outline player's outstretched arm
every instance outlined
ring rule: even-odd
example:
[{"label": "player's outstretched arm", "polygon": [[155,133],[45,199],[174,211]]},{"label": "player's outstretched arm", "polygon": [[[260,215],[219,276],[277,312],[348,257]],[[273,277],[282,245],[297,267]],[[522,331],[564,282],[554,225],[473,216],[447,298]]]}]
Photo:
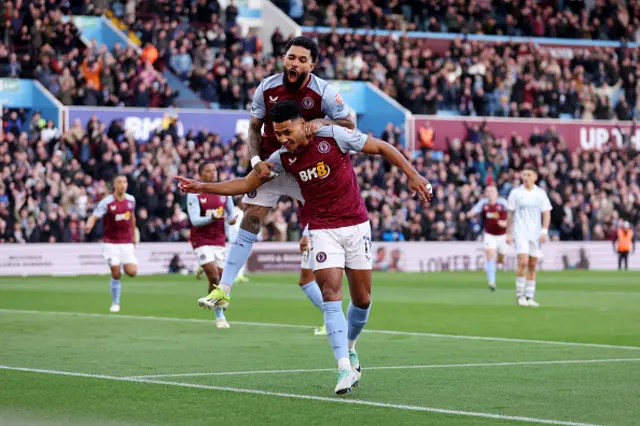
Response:
[{"label": "player's outstretched arm", "polygon": [[412,191],[416,192],[423,201],[429,201],[432,197],[432,186],[427,180],[419,174],[407,160],[395,147],[388,143],[379,139],[368,137],[361,150],[361,152],[373,155],[380,155],[399,168],[406,174],[409,179],[409,187]]},{"label": "player's outstretched arm", "polygon": [[179,187],[183,193],[210,193],[229,196],[242,195],[255,190],[267,181],[261,179],[255,171],[251,171],[246,177],[223,182],[211,183],[205,183],[180,176],[174,177],[179,183]]}]

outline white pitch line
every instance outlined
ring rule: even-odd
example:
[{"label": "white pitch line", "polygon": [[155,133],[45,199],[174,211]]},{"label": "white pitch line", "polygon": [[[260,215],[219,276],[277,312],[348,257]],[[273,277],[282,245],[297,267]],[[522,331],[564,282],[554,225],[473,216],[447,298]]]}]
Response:
[{"label": "white pitch line", "polygon": [[[590,343],[556,341],[480,336],[418,332],[364,329],[363,333],[373,334],[394,335],[469,340],[537,344],[583,347],[589,347],[605,349],[640,350],[640,346],[630,346]],[[0,309],[0,313],[33,314],[74,316],[104,318],[112,318],[140,320],[175,322],[200,323],[210,325],[214,322],[209,320],[194,318],[162,317],[155,316],[115,314],[88,313],[76,312],[48,311],[28,310],[6,309]],[[312,329],[318,326],[273,323],[257,322],[230,321],[231,325],[282,328]]]},{"label": "white pitch line", "polygon": [[[639,362],[640,358],[613,358],[609,359],[558,360],[542,361],[494,362],[496,363],[479,363],[445,364],[414,365],[406,366],[372,366],[363,368],[367,371],[372,370],[398,370],[421,369],[438,369],[461,368],[486,367],[520,366],[529,365],[552,365],[575,364],[607,363],[626,362]],[[252,375],[259,374],[279,374],[302,373],[329,372],[335,372],[335,368],[325,368],[323,369],[301,369],[279,370],[263,370],[243,371],[221,372],[183,373],[160,374],[148,375],[128,376],[128,378],[160,378],[183,377],[216,376]]]},{"label": "white pitch line", "polygon": [[382,408],[390,408],[394,409],[471,417],[554,425],[565,426],[599,426],[595,424],[520,416],[504,415],[500,414],[457,410],[420,406],[396,404],[335,397],[325,397],[310,395],[275,392],[252,389],[205,385],[189,383],[114,376],[54,370],[16,367],[0,365],[0,370],[6,370],[75,377],[135,383],[153,384],[189,388],[258,395],[295,399],[308,400],[341,404],[349,404]]}]

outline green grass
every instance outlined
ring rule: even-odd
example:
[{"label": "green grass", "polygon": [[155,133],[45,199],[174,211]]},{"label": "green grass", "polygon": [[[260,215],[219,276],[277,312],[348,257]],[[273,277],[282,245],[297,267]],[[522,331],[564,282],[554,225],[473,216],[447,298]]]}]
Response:
[{"label": "green grass", "polygon": [[[481,273],[375,274],[371,321],[358,343],[364,373],[361,386],[345,397],[334,397],[334,360],[326,338],[313,336],[310,327],[322,323],[322,315],[296,286],[296,275],[253,275],[250,283],[236,285],[228,315],[232,329],[216,330],[210,313],[195,306],[206,285],[192,277],[158,276],[123,280],[122,313],[114,316],[107,313],[110,302],[108,277],[0,278],[0,364],[11,368],[0,369],[0,425],[277,425],[408,424],[463,425],[530,424],[534,419],[593,424],[636,425],[640,416],[640,273],[549,272],[540,274],[537,299],[543,307],[536,310],[515,307],[512,274],[500,274],[497,293],[487,291]],[[131,376],[259,371],[251,374],[172,376],[137,380]],[[324,369],[320,371],[266,373],[262,370],[305,370]],[[473,365],[515,362],[519,365]],[[372,369],[391,366],[420,368]],[[576,363],[557,363],[568,360],[581,360]],[[49,371],[20,371],[15,368]]]}]

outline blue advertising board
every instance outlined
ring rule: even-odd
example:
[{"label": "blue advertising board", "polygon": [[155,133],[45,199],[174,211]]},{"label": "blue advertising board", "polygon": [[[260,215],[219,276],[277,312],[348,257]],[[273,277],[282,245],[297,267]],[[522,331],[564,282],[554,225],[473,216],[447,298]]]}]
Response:
[{"label": "blue advertising board", "polygon": [[232,111],[185,109],[155,109],[133,108],[111,108],[69,107],[67,116],[70,126],[78,119],[84,127],[94,115],[108,127],[113,120],[122,120],[126,131],[130,132],[138,142],[146,142],[154,132],[161,129],[163,118],[168,114],[177,116],[177,127],[179,136],[183,136],[192,130],[197,132],[203,130],[219,134],[226,143],[238,134],[247,135],[249,126],[250,114],[246,111]]},{"label": "blue advertising board", "polygon": [[376,88],[370,83],[366,82],[352,81],[331,81],[331,83],[340,94],[345,103],[351,108],[356,111],[358,119],[357,124],[358,128],[364,132],[372,132],[379,137],[382,133],[388,123],[392,123],[404,130],[407,119],[411,114],[397,102]]}]

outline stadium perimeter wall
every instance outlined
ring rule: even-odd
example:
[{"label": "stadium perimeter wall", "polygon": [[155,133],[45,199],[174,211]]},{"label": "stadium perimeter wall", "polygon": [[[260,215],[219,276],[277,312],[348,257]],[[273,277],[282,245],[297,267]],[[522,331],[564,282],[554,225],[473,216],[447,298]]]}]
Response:
[{"label": "stadium perimeter wall", "polygon": [[[0,276],[69,275],[107,275],[108,269],[102,255],[102,245],[97,243],[81,244],[30,244],[20,245],[12,244],[0,245]],[[389,243],[379,242],[374,244],[374,268],[381,270],[396,270],[406,272],[425,272],[481,270],[484,266],[483,248],[481,242],[399,242]],[[540,270],[553,271],[572,269],[613,270],[617,268],[617,257],[610,242],[552,242],[543,246],[544,256],[541,260]],[[196,260],[189,243],[142,243],[137,245],[136,252],[139,263],[139,273],[143,275],[166,273],[171,259],[177,253],[189,269],[195,270]],[[262,242],[255,245],[247,266],[250,272],[282,272],[299,270],[300,256],[297,243],[272,243]],[[630,269],[640,269],[640,253],[630,256]],[[515,252],[506,255],[506,269],[513,270],[515,266]]]},{"label": "stadium perimeter wall", "polygon": [[636,125],[630,121],[578,120],[483,117],[451,117],[420,115],[410,117],[409,131],[410,139],[409,144],[416,149],[420,149],[420,137],[419,133],[421,129],[430,128],[434,131],[433,149],[438,150],[446,150],[447,146],[446,139],[464,141],[467,135],[467,126],[486,124],[486,130],[497,138],[510,138],[513,134],[528,139],[536,128],[541,134],[552,128],[564,139],[570,150],[603,151],[611,142],[613,148],[619,149],[624,147],[630,133],[630,144],[636,151],[640,151],[640,125]]}]

